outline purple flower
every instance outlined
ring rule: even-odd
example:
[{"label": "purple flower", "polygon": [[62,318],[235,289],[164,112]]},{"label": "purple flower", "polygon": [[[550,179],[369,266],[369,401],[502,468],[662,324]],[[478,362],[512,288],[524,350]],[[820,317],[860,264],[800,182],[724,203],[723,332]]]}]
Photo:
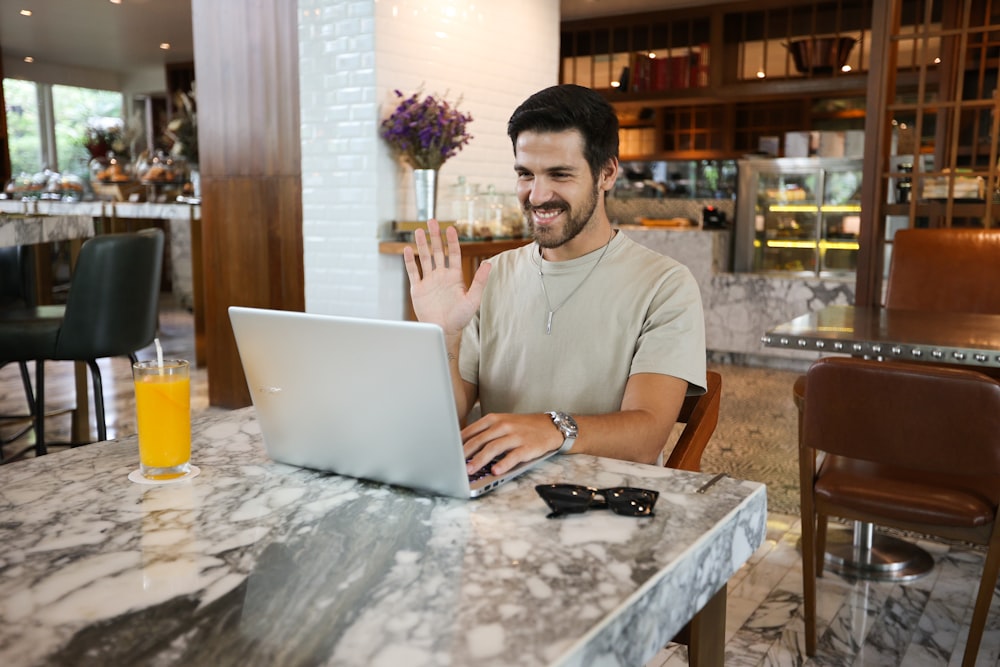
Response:
[{"label": "purple flower", "polygon": [[438,169],[448,159],[454,156],[472,137],[465,128],[472,120],[471,114],[463,114],[445,100],[429,95],[420,101],[417,93],[405,98],[401,91],[394,90],[396,97],[404,98],[390,115],[381,123],[380,134],[397,154],[415,169]]}]

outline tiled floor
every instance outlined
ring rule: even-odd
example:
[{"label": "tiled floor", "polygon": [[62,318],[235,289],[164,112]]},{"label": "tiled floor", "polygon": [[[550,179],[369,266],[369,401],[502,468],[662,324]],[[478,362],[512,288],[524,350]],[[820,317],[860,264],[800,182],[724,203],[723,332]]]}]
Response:
[{"label": "tiled floor", "polygon": [[[935,557],[936,566],[927,576],[907,584],[856,582],[829,573],[819,582],[819,652],[814,658],[805,659],[801,596],[801,564],[797,546],[800,534],[799,518],[787,507],[789,494],[781,496],[784,506],[770,514],[768,540],[730,582],[727,616],[726,664],[738,667],[754,665],[900,665],[908,667],[959,665],[983,556],[982,551],[926,541],[919,543]],[[789,391],[791,374],[743,367],[719,366],[725,380],[722,413],[711,455],[706,454],[706,471],[732,464],[734,474],[748,470],[746,459],[755,455],[769,460],[765,467],[767,475],[787,475],[797,467],[780,463],[794,454],[794,418]],[[136,429],[128,360],[102,360],[110,439],[130,434]],[[191,316],[184,312],[165,308],[161,317],[162,342],[167,356],[194,359]],[[72,364],[47,364],[48,409],[72,404]],[[995,596],[977,666],[1000,666],[1000,590]],[[0,367],[0,414],[23,409],[23,398],[16,366]],[[649,662],[647,667],[670,667],[687,664],[685,647],[670,645]],[[193,370],[193,410],[208,410],[206,371]],[[53,438],[67,439],[69,419],[65,416],[49,419],[48,428]],[[140,358],[153,357],[152,348],[139,353]],[[8,454],[18,447],[9,444]]]}]

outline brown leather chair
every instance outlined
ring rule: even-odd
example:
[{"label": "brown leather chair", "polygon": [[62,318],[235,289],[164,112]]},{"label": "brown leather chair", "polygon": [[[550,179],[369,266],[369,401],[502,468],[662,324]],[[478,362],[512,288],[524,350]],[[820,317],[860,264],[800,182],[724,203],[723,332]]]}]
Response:
[{"label": "brown leather chair", "polygon": [[[891,309],[1000,314],[1000,229],[937,228],[933,229],[905,229],[897,231],[894,238],[884,306]],[[793,397],[799,410],[800,430],[802,409],[805,391],[805,376],[800,376],[794,384]],[[1000,378],[1000,372],[992,369],[982,369],[988,376]]]},{"label": "brown leather chair", "polygon": [[907,229],[898,231],[894,237],[885,301],[886,308],[943,312],[1000,313],[1000,229],[976,229],[949,228],[945,229]]},{"label": "brown leather chair", "polygon": [[[823,571],[827,517],[833,516],[984,545],[988,548],[962,665],[974,665],[1000,568],[1000,521],[996,521],[1000,502],[1000,382],[975,371],[908,362],[887,363],[853,358],[826,358],[813,363],[807,374],[808,390],[800,435],[800,473],[806,653],[811,657],[816,652],[816,579]],[[826,453],[818,467],[817,452]]]},{"label": "brown leather chair", "polygon": [[685,426],[664,465],[671,468],[700,472],[702,455],[718,423],[721,395],[722,377],[718,372],[708,371],[706,375],[707,385],[706,394],[686,397],[677,420]]}]

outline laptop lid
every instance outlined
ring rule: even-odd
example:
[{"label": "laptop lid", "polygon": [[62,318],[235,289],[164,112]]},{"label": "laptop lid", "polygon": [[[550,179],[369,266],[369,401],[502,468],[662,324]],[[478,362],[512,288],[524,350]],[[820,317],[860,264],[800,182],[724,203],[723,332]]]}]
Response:
[{"label": "laptop lid", "polygon": [[469,485],[443,334],[438,326],[424,323],[343,317],[233,306],[228,309],[243,367],[269,457],[279,462],[456,497],[479,496],[527,469],[522,465],[500,479],[490,475]]}]

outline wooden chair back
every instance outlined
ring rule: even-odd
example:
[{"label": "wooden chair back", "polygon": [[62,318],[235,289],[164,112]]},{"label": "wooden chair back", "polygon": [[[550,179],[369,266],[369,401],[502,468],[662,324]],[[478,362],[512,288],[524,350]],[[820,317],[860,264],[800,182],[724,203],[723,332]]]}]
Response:
[{"label": "wooden chair back", "polygon": [[678,440],[665,463],[666,467],[699,472],[701,468],[701,457],[718,423],[722,384],[722,377],[718,372],[708,371],[706,375],[707,383],[707,392],[699,396],[690,396],[685,399],[677,421],[686,424]]}]

